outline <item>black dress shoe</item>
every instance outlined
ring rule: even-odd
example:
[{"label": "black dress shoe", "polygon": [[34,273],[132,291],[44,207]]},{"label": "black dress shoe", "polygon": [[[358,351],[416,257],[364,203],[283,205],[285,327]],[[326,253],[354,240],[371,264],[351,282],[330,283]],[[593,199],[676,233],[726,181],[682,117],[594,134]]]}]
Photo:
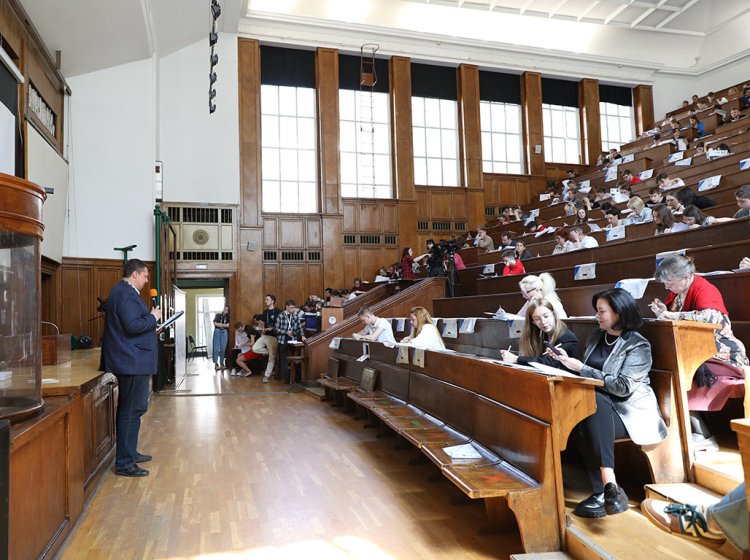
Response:
[{"label": "black dress shoe", "polygon": [[120,476],[137,477],[147,476],[150,474],[148,470],[139,467],[135,464],[134,464],[127,468],[115,468],[115,474]]},{"label": "black dress shoe", "polygon": [[151,461],[153,457],[151,455],[145,454],[137,453],[135,460],[136,463],[143,463]]},{"label": "black dress shoe", "polygon": [[613,515],[622,513],[628,510],[628,498],[623,489],[614,483],[606,483],[604,490],[604,505],[607,515]]},{"label": "black dress shoe", "polygon": [[605,503],[604,494],[592,494],[591,496],[577,505],[574,510],[574,514],[580,517],[591,518],[601,518],[606,516]]}]

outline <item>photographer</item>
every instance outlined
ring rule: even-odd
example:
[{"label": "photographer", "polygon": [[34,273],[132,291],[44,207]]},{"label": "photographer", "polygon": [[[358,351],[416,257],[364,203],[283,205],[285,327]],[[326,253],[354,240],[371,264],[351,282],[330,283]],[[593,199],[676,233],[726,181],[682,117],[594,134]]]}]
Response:
[{"label": "photographer", "polygon": [[445,276],[446,272],[443,262],[444,258],[443,251],[440,245],[435,244],[433,240],[429,239],[426,243],[428,251],[427,265],[428,269],[428,275],[431,277]]}]

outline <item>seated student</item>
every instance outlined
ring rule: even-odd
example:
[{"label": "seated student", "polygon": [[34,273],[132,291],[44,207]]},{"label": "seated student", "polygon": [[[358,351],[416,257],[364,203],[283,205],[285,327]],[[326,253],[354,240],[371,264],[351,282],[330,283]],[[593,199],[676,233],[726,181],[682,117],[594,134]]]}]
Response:
[{"label": "seated student", "polygon": [[623,158],[620,154],[617,149],[613,148],[611,149],[610,149],[607,157],[610,163],[614,162],[614,161]]},{"label": "seated student", "polygon": [[697,207],[693,205],[687,205],[683,212],[682,223],[686,224],[690,229],[710,225],[716,221],[715,217],[706,215]]},{"label": "seated student", "polygon": [[377,275],[375,277],[374,282],[380,282],[387,281],[391,279],[389,274],[385,267],[381,267],[378,271]]},{"label": "seated student", "polygon": [[631,185],[633,185],[642,182],[639,176],[633,174],[633,173],[629,168],[623,171],[621,176],[623,181],[627,181]]},{"label": "seated student", "polygon": [[576,212],[576,219],[575,224],[583,224],[588,222],[592,220],[588,217],[588,211],[584,208],[579,208]]},{"label": "seated student", "polygon": [[517,260],[526,260],[532,258],[530,253],[526,249],[525,242],[519,239],[515,241],[514,249]]},{"label": "seated student", "polygon": [[746,85],[743,87],[743,91],[742,96],[739,97],[740,105],[740,109],[743,110],[750,106],[750,86]]},{"label": "seated student", "polygon": [[353,286],[350,291],[351,292],[357,292],[361,291],[362,287],[362,282],[360,278],[359,277],[355,277],[353,282]]},{"label": "seated student", "polygon": [[702,140],[695,145],[695,152],[693,156],[694,157],[702,155],[705,155],[706,151],[705,146],[705,144]]},{"label": "seated student", "polygon": [[740,209],[731,217],[734,219],[744,218],[750,216],[750,184],[740,186],[735,193],[738,208]]},{"label": "seated student", "polygon": [[672,212],[676,214],[680,214],[684,211],[684,207],[674,193],[670,193],[665,196],[666,205]]},{"label": "seated student", "polygon": [[699,96],[695,94],[693,94],[691,98],[693,104],[698,102],[699,100]]},{"label": "seated student", "polygon": [[682,104],[682,108],[685,108],[690,106],[690,102],[686,100],[683,100]]},{"label": "seated student", "polygon": [[672,503],[650,498],[641,502],[641,510],[645,516],[661,530],[705,545],[715,549],[721,546],[727,539],[737,550],[738,554],[732,555],[739,557],[748,547],[748,514],[746,486],[744,481],[723,497],[719,502],[709,505],[692,505]]},{"label": "seated student", "polygon": [[666,200],[660,189],[657,187],[653,187],[649,189],[649,200],[646,204],[650,208],[659,204],[665,204]]},{"label": "seated student", "polygon": [[518,356],[507,350],[500,349],[501,359],[506,362],[525,365],[531,362],[538,362],[553,367],[559,367],[560,363],[548,356],[552,351],[548,349],[547,344],[563,349],[569,357],[577,357],[578,340],[574,333],[568,330],[564,322],[557,317],[553,303],[545,299],[540,298],[531,300],[526,312],[524,326],[521,334],[519,347],[520,351]]},{"label": "seated student", "polygon": [[604,201],[611,199],[611,195],[609,193],[606,189],[602,187],[598,187],[596,190],[596,195],[593,202],[592,207],[595,208],[599,208]]},{"label": "seated student", "polygon": [[227,363],[227,367],[230,371],[231,376],[237,375],[237,358],[240,354],[250,350],[249,339],[245,331],[245,325],[241,322],[236,322],[234,326],[235,328],[235,345],[230,351]]},{"label": "seated student", "polygon": [[627,495],[617,484],[614,467],[614,443],[617,438],[630,437],[636,445],[651,445],[661,441],[667,436],[667,428],[660,414],[656,398],[649,381],[652,360],[650,343],[636,331],[642,324],[640,313],[632,296],[624,289],[614,288],[596,294],[592,301],[599,327],[591,334],[586,342],[583,361],[570,357],[563,349],[550,356],[572,371],[579,372],[580,376],[604,381],[604,386],[596,390],[596,413],[580,422],[571,434],[586,463],[593,494],[576,506],[574,513],[580,517],[596,518],[622,513],[628,509]]},{"label": "seated student", "polygon": [[620,194],[627,195],[625,196],[631,197],[632,195],[632,186],[628,183],[623,181],[623,182],[618,183],[617,188],[618,186]]},{"label": "seated student", "polygon": [[684,208],[690,205],[696,206],[701,209],[709,208],[715,206],[716,202],[709,198],[697,195],[690,187],[683,187],[673,194]]},{"label": "seated student", "polygon": [[691,116],[689,119],[689,124],[688,128],[694,131],[694,138],[700,138],[704,136],[705,130],[704,124],[698,120],[697,116]]},{"label": "seated student", "polygon": [[740,119],[745,118],[745,115],[740,113],[740,110],[737,108],[731,108],[729,115],[725,116],[721,124],[727,124],[739,121]]},{"label": "seated student", "polygon": [[236,361],[237,366],[244,372],[242,373],[237,372],[237,375],[241,375],[243,377],[248,377],[255,373],[254,369],[256,369],[261,365],[260,361],[263,357],[263,354],[255,352],[252,348],[255,344],[257,339],[260,337],[260,333],[257,328],[247,325],[244,329],[248,339],[248,349],[237,356]]},{"label": "seated student", "polygon": [[572,216],[576,214],[576,206],[574,202],[567,202],[564,207],[565,215],[566,216]]},{"label": "seated student", "polygon": [[389,342],[396,343],[393,333],[391,323],[386,319],[377,317],[368,306],[363,306],[358,312],[357,316],[365,326],[363,330],[352,335],[355,340],[363,340],[379,342]]},{"label": "seated student", "polygon": [[512,238],[514,232],[508,231],[502,231],[500,238],[500,245],[499,249],[502,250],[515,246],[515,242]]},{"label": "seated student", "polygon": [[610,207],[605,213],[605,218],[607,225],[604,229],[612,229],[621,225],[620,216],[620,210],[614,207]]},{"label": "seated student", "polygon": [[566,172],[567,178],[568,180],[575,179],[579,176],[578,175],[573,169],[568,169]]},{"label": "seated student", "polygon": [[677,151],[683,151],[687,150],[689,146],[687,138],[683,134],[681,130],[678,127],[674,132],[672,136],[671,142],[676,145]]},{"label": "seated student", "polygon": [[574,178],[567,181],[567,185],[563,187],[562,192],[562,200],[568,202],[573,201],[579,189],[577,182]]},{"label": "seated student", "polygon": [[487,251],[494,251],[495,248],[493,239],[488,235],[485,228],[477,228],[477,239],[476,246],[483,249]]},{"label": "seated student", "polygon": [[[670,255],[661,261],[655,273],[655,281],[662,282],[669,293],[663,303],[657,298],[649,305],[658,319],[667,320],[694,321],[721,325],[721,329],[714,331],[717,354],[699,367],[695,374],[692,387],[688,393],[688,406],[690,411],[717,411],[723,408],[728,398],[741,397],[744,393],[745,368],[750,364],[743,343],[734,336],[722,295],[716,287],[703,277],[696,275],[696,269],[691,259],[683,255]],[[700,416],[691,414],[694,447],[718,450],[716,439],[712,438]]]},{"label": "seated student", "polygon": [[507,248],[502,253],[502,260],[504,264],[502,276],[525,274],[525,269],[521,261],[516,258],[515,248]]},{"label": "seated student", "polygon": [[424,307],[419,306],[410,309],[410,323],[412,328],[409,336],[403,338],[400,342],[407,343],[418,348],[433,349],[445,349],[445,346],[437,329],[433,323],[433,319]]},{"label": "seated student", "polygon": [[555,231],[554,236],[556,244],[553,250],[552,255],[557,254],[569,252],[575,248],[573,243],[570,239],[570,235],[569,231],[565,228],[561,228]]},{"label": "seated student", "polygon": [[587,235],[582,226],[578,225],[571,228],[570,233],[570,237],[574,244],[574,250],[590,248],[594,248],[599,246],[598,241],[594,237]]},{"label": "seated student", "polygon": [[681,187],[684,187],[685,185],[684,181],[680,178],[676,178],[672,179],[665,173],[661,173],[656,177],[656,182],[660,189],[664,191]]},{"label": "seated student", "polygon": [[[551,302],[558,318],[568,318],[563,306],[555,291],[556,285],[554,278],[548,273],[543,273],[537,276],[535,275],[526,275],[519,283],[520,292],[522,296],[526,301],[517,314],[523,317],[529,307],[531,300],[542,298]],[[497,312],[503,313],[506,311],[499,305]]]},{"label": "seated student", "polygon": [[655,235],[659,235],[669,233],[671,233],[671,229],[674,225],[675,221],[672,212],[668,206],[664,205],[658,205],[652,208],[652,213],[653,221],[656,226]]},{"label": "seated student", "polygon": [[750,269],[750,258],[748,257],[743,257],[739,264],[739,268],[742,269]]},{"label": "seated student", "polygon": [[631,211],[631,214],[623,220],[623,223],[630,224],[646,223],[652,221],[652,213],[650,208],[647,208],[645,204],[641,198],[637,196],[632,196],[627,204],[627,208]]},{"label": "seated student", "polygon": [[543,232],[547,228],[542,224],[537,224],[537,222],[533,220],[528,224],[529,233],[534,233],[534,234]]},{"label": "seated student", "polygon": [[601,152],[599,156],[595,165],[598,167],[607,164],[609,161],[607,152]]}]

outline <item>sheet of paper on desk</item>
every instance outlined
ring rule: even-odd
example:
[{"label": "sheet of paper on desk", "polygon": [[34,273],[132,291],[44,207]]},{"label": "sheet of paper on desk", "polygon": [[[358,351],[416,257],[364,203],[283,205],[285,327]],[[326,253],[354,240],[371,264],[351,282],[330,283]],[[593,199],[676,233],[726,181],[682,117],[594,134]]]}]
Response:
[{"label": "sheet of paper on desk", "polygon": [[688,249],[679,249],[681,250],[667,251],[655,254],[655,268],[658,268],[659,264],[668,256],[673,255],[680,255],[684,256],[687,250]]},{"label": "sheet of paper on desk", "polygon": [[541,201],[545,201],[550,199],[551,198],[551,194],[545,193],[539,195],[539,200]]},{"label": "sheet of paper on desk", "polygon": [[574,265],[574,280],[577,281],[595,279],[596,277],[596,263],[587,263],[587,264]]},{"label": "sheet of paper on desk", "polygon": [[742,159],[739,163],[739,169],[741,170],[745,170],[750,169],[750,158]]},{"label": "sheet of paper on desk", "polygon": [[341,337],[334,337],[331,341],[328,347],[333,349],[338,350],[340,345]]},{"label": "sheet of paper on desk", "polygon": [[[712,276],[726,274],[732,274],[732,271],[720,270],[716,271],[712,271],[708,272],[696,273],[697,275],[705,277],[708,276]],[[747,270],[742,270],[743,273]]]},{"label": "sheet of paper on desk", "polygon": [[461,333],[466,333],[470,334],[474,333],[475,329],[476,322],[476,318],[470,317],[472,318],[467,318],[463,320],[459,329]]},{"label": "sheet of paper on desk", "polygon": [[677,166],[690,166],[692,163],[692,157],[688,157],[675,162],[674,164]]},{"label": "sheet of paper on desk", "polygon": [[619,280],[615,285],[616,288],[621,288],[630,293],[633,298],[637,300],[642,298],[649,282],[652,278],[647,279],[635,278],[628,279]]},{"label": "sheet of paper on desk", "polygon": [[[55,378],[42,378],[42,384],[55,384],[60,383],[60,380]],[[36,381],[32,380],[29,380],[29,382],[33,383]]]},{"label": "sheet of paper on desk", "polygon": [[618,175],[618,169],[616,165],[613,165],[608,168],[607,169],[605,173],[605,182],[609,182],[617,179]]},{"label": "sheet of paper on desk", "polygon": [[509,331],[509,337],[512,339],[520,338],[523,328],[525,320],[516,320],[508,323]]},{"label": "sheet of paper on desk", "polygon": [[721,175],[718,175],[706,178],[699,181],[698,186],[698,191],[700,192],[712,189],[716,187],[720,184]]},{"label": "sheet of paper on desk", "polygon": [[639,173],[639,178],[643,181],[649,179],[653,176],[654,169],[648,169]]},{"label": "sheet of paper on desk", "polygon": [[612,241],[622,239],[625,237],[625,226],[620,225],[613,228],[606,230],[605,236],[607,241]]},{"label": "sheet of paper on desk", "polygon": [[397,358],[397,364],[409,364],[409,345],[399,345],[398,353]]},{"label": "sheet of paper on desk", "polygon": [[684,158],[684,153],[683,151],[679,151],[673,153],[668,156],[668,161],[669,163],[673,163],[680,160]]},{"label": "sheet of paper on desk", "polygon": [[457,319],[444,319],[444,326],[442,336],[445,338],[457,338],[458,332],[458,328]]},{"label": "sheet of paper on desk", "polygon": [[402,333],[405,329],[406,319],[404,318],[401,318],[397,319],[397,331]]},{"label": "sheet of paper on desk", "polygon": [[512,321],[523,320],[526,318],[522,316],[515,314],[504,312],[499,312],[494,315],[494,318],[500,320]]},{"label": "sheet of paper on desk", "polygon": [[432,320],[433,325],[437,328],[438,322],[440,319],[441,318],[433,317]]},{"label": "sheet of paper on desk", "polygon": [[578,378],[579,376],[570,373],[561,369],[552,367],[536,362],[530,362],[529,365],[534,367],[537,370],[547,375],[566,377]]},{"label": "sheet of paper on desk", "polygon": [[412,364],[418,367],[424,367],[424,348],[415,348],[414,351]]},{"label": "sheet of paper on desk", "polygon": [[443,448],[443,450],[447,455],[453,459],[479,459],[483,456],[469,443],[465,444],[447,447]]},{"label": "sheet of paper on desk", "polygon": [[601,227],[597,224],[592,222],[588,222],[587,224],[589,227],[591,232],[601,231]]},{"label": "sheet of paper on desk", "polygon": [[635,154],[629,154],[625,156],[622,159],[621,163],[629,163],[633,161],[634,161]]},{"label": "sheet of paper on desk", "polygon": [[369,355],[361,355],[357,360],[357,362],[364,362],[368,360],[369,359]]},{"label": "sheet of paper on desk", "polygon": [[488,275],[494,275],[495,273],[495,265],[493,264],[485,264],[483,268],[483,274]]}]

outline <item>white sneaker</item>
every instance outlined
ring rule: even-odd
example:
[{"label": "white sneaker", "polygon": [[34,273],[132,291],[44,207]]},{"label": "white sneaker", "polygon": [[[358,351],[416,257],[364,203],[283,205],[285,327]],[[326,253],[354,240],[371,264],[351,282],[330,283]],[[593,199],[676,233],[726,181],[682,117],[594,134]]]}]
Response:
[{"label": "white sneaker", "polygon": [[237,373],[236,369],[233,368],[230,372],[230,376],[236,376],[237,374]]},{"label": "white sneaker", "polygon": [[264,376],[263,379],[263,383],[268,383],[270,379],[270,377]]}]

